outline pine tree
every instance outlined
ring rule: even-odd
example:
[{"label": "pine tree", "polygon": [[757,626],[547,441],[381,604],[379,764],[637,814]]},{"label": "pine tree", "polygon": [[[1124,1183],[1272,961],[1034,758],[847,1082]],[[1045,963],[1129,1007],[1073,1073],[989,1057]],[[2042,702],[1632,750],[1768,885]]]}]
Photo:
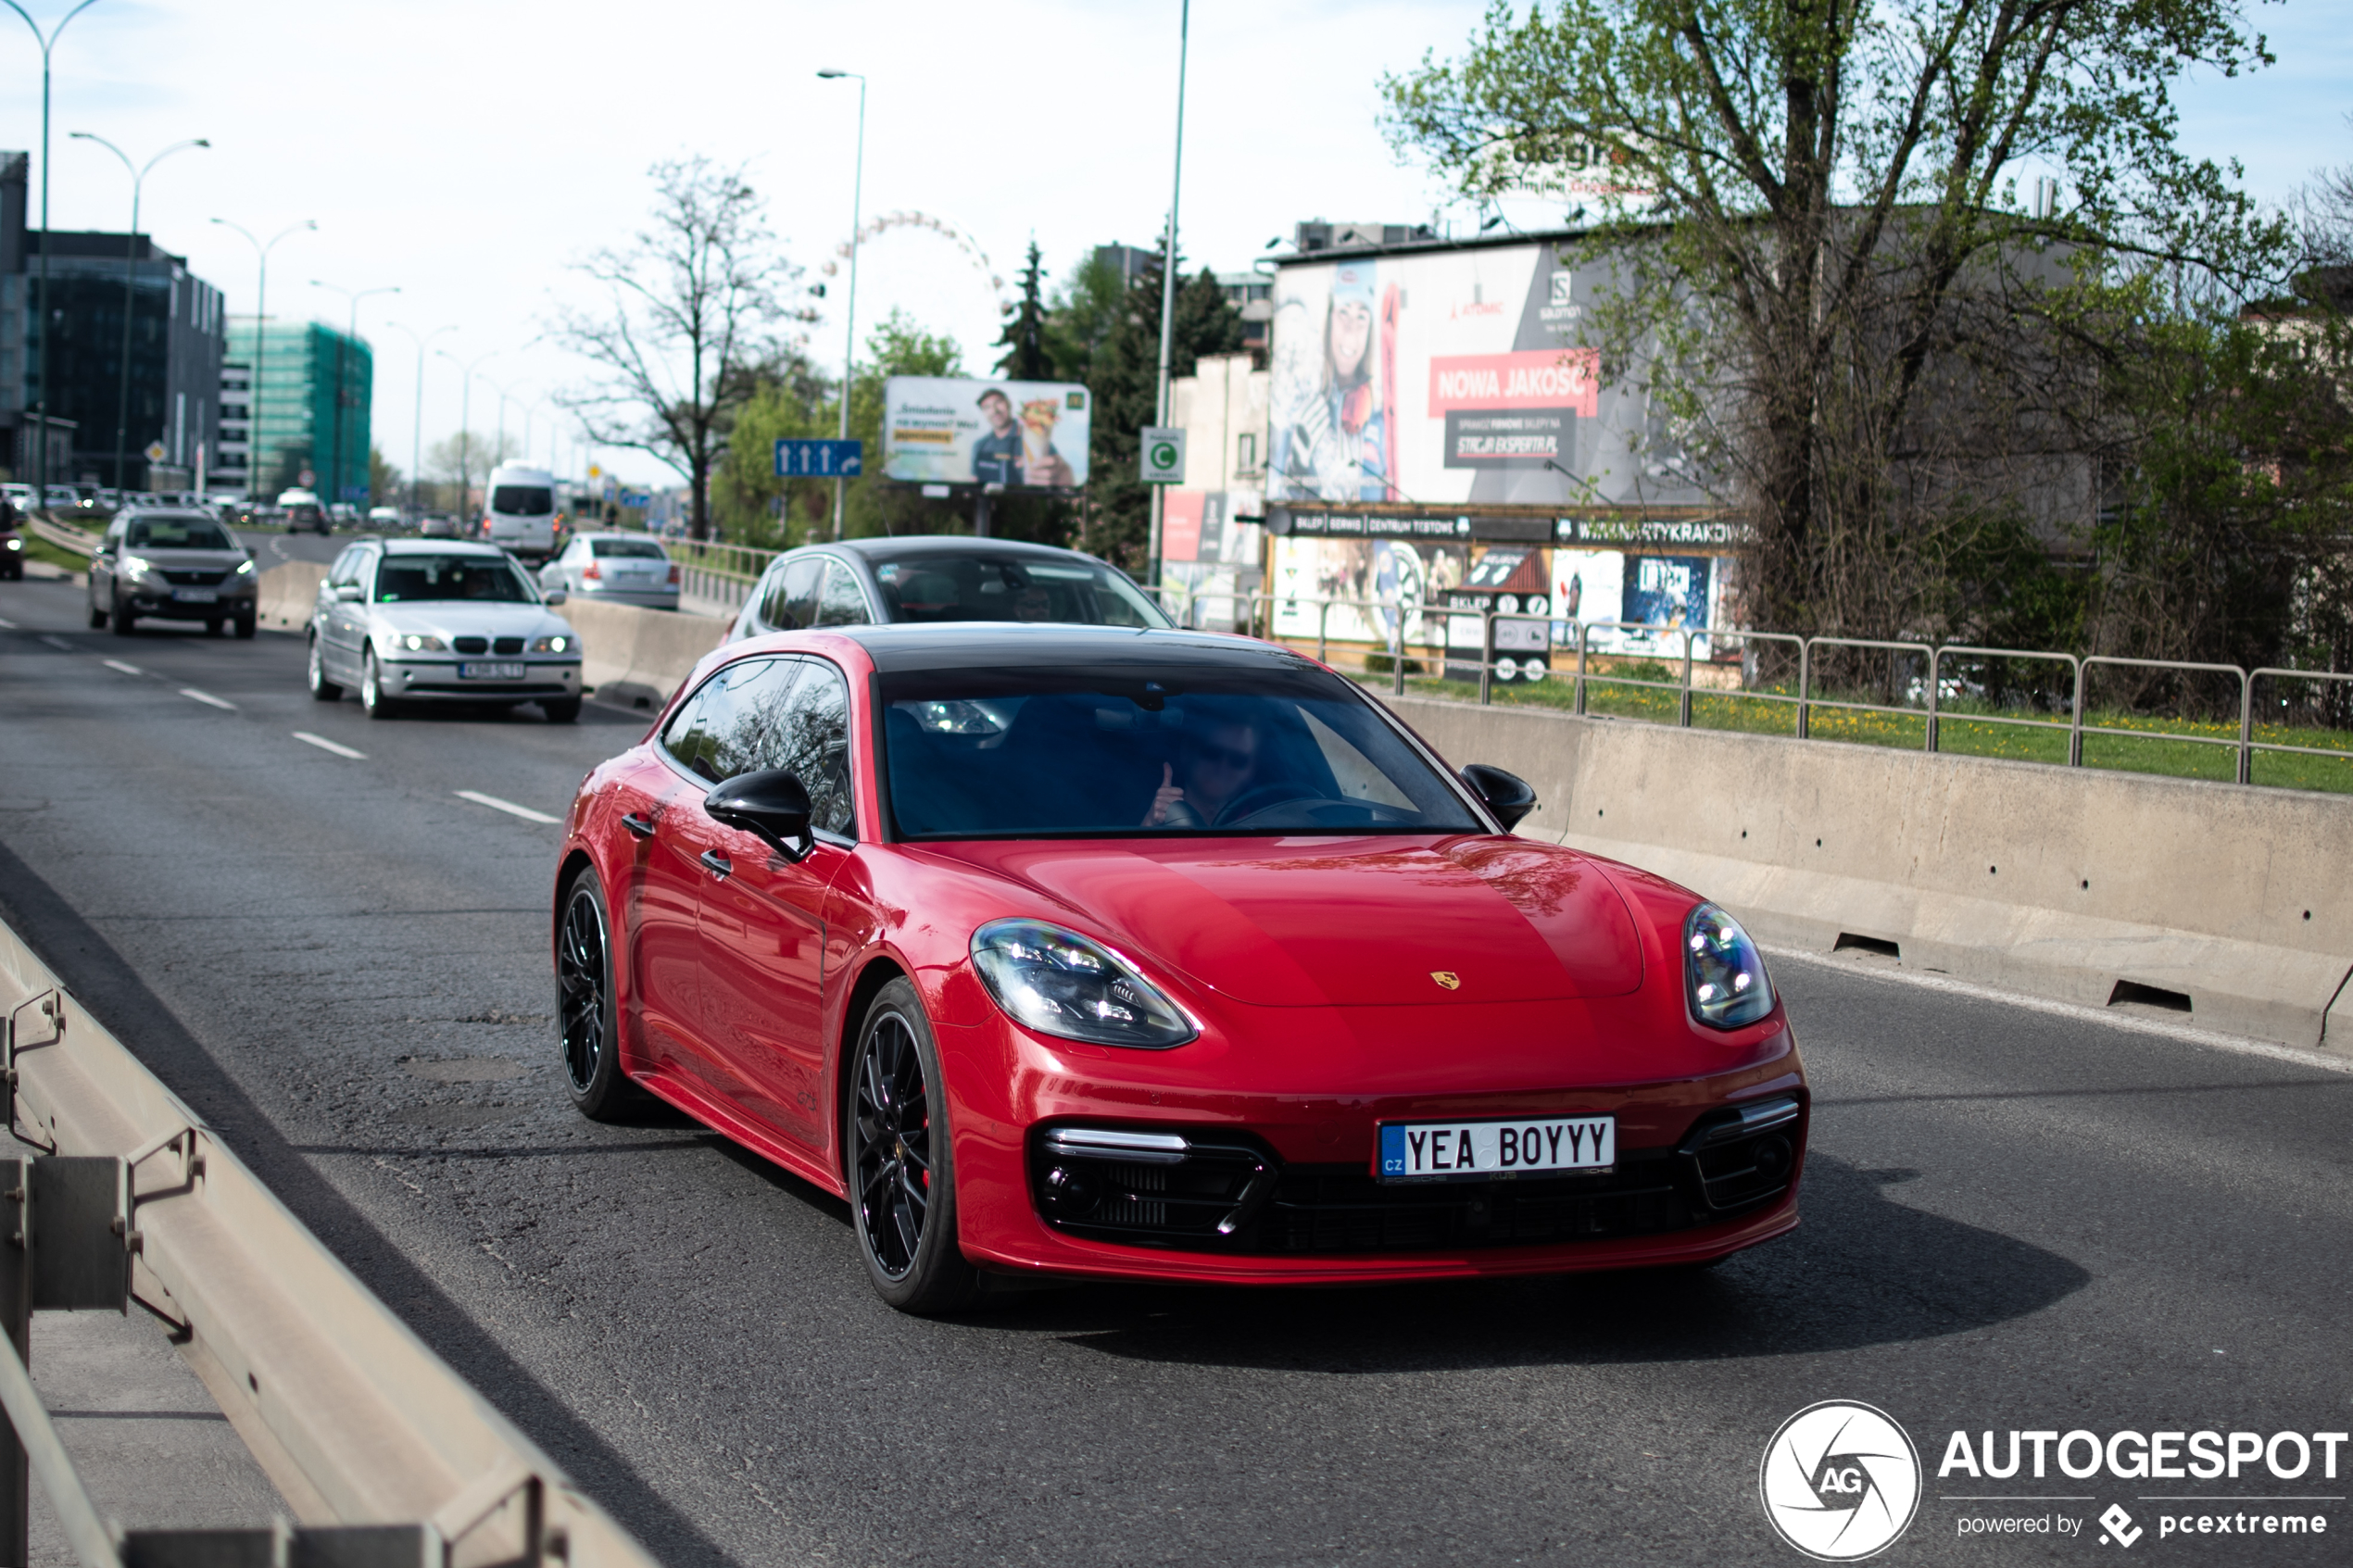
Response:
[{"label": "pine tree", "polygon": [[1054,369],[1049,358],[1047,309],[1041,295],[1042,271],[1040,248],[1033,236],[1029,244],[1025,266],[1020,275],[1021,299],[1005,312],[1005,327],[997,344],[1005,350],[994,366],[999,374],[1016,381],[1043,381],[1054,379]]}]

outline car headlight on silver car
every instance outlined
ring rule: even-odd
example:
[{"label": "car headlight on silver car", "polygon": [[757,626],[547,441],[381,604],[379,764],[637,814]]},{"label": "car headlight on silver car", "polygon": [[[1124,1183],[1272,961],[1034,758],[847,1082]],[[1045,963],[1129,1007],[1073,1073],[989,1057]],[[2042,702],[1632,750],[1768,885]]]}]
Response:
[{"label": "car headlight on silver car", "polygon": [[396,649],[404,651],[447,651],[448,646],[444,639],[436,635],[421,633],[395,634],[391,640]]},{"label": "car headlight on silver car", "polygon": [[119,571],[126,579],[136,581],[145,579],[153,570],[153,563],[143,558],[132,556],[124,558],[120,563]]},{"label": "car headlight on silver car", "polygon": [[533,653],[556,653],[577,652],[579,646],[576,636],[561,635],[551,635],[535,639],[530,646]]},{"label": "car headlight on silver car", "polygon": [[1776,1000],[1760,952],[1751,937],[1734,918],[1712,903],[1700,903],[1688,915],[1683,929],[1687,995],[1692,1018],[1706,1026],[1730,1030],[1755,1022],[1771,1013]]},{"label": "car headlight on silver car", "polygon": [[1115,953],[1084,936],[1045,922],[1010,918],[985,924],[975,932],[970,947],[975,967],[997,1004],[1018,1022],[1039,1033],[1101,1045],[1157,1049],[1180,1046],[1197,1037],[1198,1031],[1181,1010]]}]

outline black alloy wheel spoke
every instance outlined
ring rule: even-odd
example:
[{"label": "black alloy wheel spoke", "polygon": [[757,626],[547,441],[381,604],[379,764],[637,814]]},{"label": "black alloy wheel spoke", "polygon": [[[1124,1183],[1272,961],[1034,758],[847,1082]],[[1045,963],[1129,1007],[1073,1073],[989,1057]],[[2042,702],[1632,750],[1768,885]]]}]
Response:
[{"label": "black alloy wheel spoke", "polygon": [[885,1273],[896,1279],[913,1268],[928,1212],[931,1155],[928,1144],[929,1117],[922,1061],[912,1033],[901,1019],[886,1015],[869,1032],[860,1056],[851,1121],[860,1216],[872,1260]]},{"label": "black alloy wheel spoke", "polygon": [[585,1091],[593,1082],[602,1058],[605,986],[603,935],[593,898],[584,890],[575,894],[565,918],[559,969],[563,1042],[567,1070],[575,1089]]}]

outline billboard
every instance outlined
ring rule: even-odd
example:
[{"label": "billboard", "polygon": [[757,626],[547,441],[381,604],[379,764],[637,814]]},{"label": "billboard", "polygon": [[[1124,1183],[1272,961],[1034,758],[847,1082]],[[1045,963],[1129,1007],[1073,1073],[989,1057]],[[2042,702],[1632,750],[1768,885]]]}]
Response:
[{"label": "billboard", "polygon": [[1538,506],[1705,506],[1715,500],[1694,482],[1675,430],[1642,387],[1602,383],[1598,350],[1587,344],[1586,317],[1605,272],[1564,267],[1554,245],[1531,243],[1285,265],[1273,283],[1268,501],[1441,506],[1484,503]]},{"label": "billboard", "polygon": [[1088,480],[1091,399],[1086,388],[1077,384],[945,378],[894,376],[886,379],[883,437],[884,476],[900,483],[1062,489],[1082,486]]}]

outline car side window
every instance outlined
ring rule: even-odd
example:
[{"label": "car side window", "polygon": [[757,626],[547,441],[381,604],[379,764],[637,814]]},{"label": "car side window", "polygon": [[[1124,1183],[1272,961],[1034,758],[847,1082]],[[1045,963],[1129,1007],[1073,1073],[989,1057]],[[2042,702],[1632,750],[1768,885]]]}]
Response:
[{"label": "car side window", "polygon": [[786,560],[772,584],[760,610],[761,622],[768,629],[783,631],[804,630],[816,623],[818,588],[825,564],[825,558],[811,555]]},{"label": "car side window", "polygon": [[815,624],[819,626],[843,626],[866,624],[871,619],[863,592],[851,571],[840,560],[828,559]]},{"label": "car side window", "polygon": [[855,836],[849,751],[849,701],[847,683],[837,668],[819,660],[782,658],[739,661],[718,671],[690,696],[665,730],[661,745],[683,767],[712,784],[749,771],[779,768],[798,775],[812,798],[813,827],[829,834]]},{"label": "car side window", "polygon": [[365,553],[356,546],[346,549],[337,558],[327,580],[330,586],[336,587],[356,583],[359,580],[360,564]]}]

